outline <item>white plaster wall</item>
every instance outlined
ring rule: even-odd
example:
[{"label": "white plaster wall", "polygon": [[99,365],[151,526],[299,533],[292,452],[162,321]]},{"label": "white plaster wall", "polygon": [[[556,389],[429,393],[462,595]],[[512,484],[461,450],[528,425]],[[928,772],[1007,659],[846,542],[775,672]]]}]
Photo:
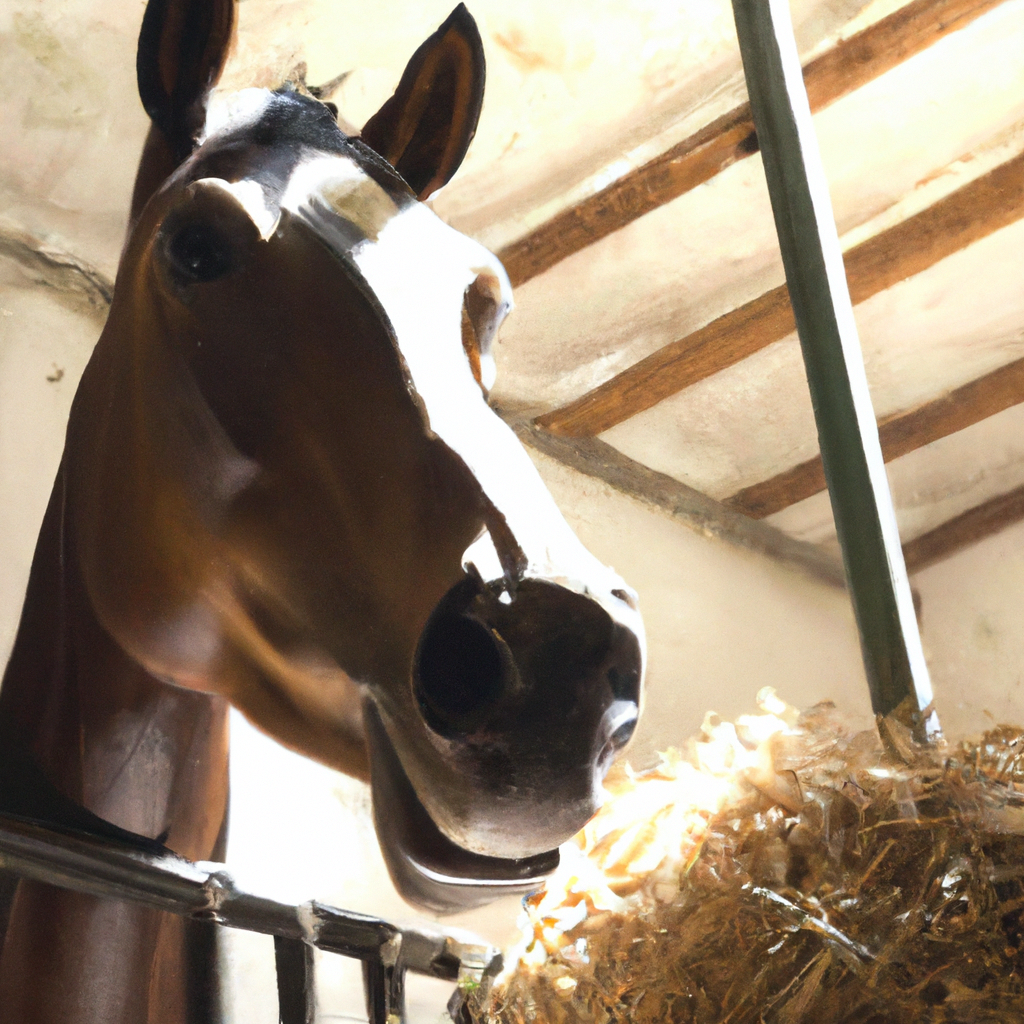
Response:
[{"label": "white plaster wall", "polygon": [[34,284],[14,261],[0,257],[0,664],[6,664],[24,595],[35,539],[61,455],[68,412],[79,379],[101,328],[96,315],[59,301],[57,293]]},{"label": "white plaster wall", "polygon": [[937,705],[946,734],[952,738],[975,734],[1002,723],[1024,725],[1024,524],[1017,524],[916,574],[911,582],[920,595],[923,638],[937,697]]}]

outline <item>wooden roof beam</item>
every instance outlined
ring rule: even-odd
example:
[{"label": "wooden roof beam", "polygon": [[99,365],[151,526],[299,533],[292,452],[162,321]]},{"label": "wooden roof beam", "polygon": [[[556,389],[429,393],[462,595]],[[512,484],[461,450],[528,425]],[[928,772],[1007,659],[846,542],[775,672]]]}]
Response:
[{"label": "wooden roof beam", "polygon": [[999,532],[1024,519],[1024,485],[1002,495],[997,496],[902,545],[906,565],[909,572],[913,573],[951,556],[961,550]]},{"label": "wooden roof beam", "polygon": [[[750,550],[790,565],[831,586],[846,587],[842,563],[828,548],[796,539],[769,524],[750,519],[737,510],[633,460],[598,438],[571,439],[552,434],[533,424],[510,416],[508,421],[523,442],[572,469],[602,481],[633,498],[660,509],[706,537]],[[997,496],[902,545],[907,571],[913,574],[1024,519],[1024,486]]]},{"label": "wooden roof beam", "polygon": [[[896,413],[879,420],[879,433],[884,459],[888,462],[949,435],[955,433],[1024,401],[1024,357],[1008,364],[912,410]],[[755,519],[765,518],[825,489],[825,479],[820,457],[815,457],[769,479],[743,489],[725,500],[725,504]]]},{"label": "wooden roof beam", "polygon": [[[658,350],[568,405],[539,416],[536,423],[556,433],[572,436],[596,435],[646,410],[691,385],[734,364],[793,332],[796,328],[785,284],[722,316],[689,335]],[[852,300],[855,305],[930,266],[1024,216],[1024,153],[955,191],[919,213],[845,252],[844,260]]]},{"label": "wooden roof beam", "polygon": [[[514,285],[523,284],[568,256],[592,244],[714,177],[728,166],[758,150],[749,104],[743,104],[657,157],[552,218],[531,233],[505,247],[499,254]],[[1002,2],[998,0],[915,0],[805,65],[804,76],[812,111],[817,111],[871,81]]]},{"label": "wooden roof beam", "polygon": [[527,421],[505,413],[508,422],[523,443],[578,472],[602,481],[633,498],[655,507],[703,536],[764,555],[776,561],[789,564],[832,586],[845,587],[845,574],[839,558],[813,544],[795,539],[768,523],[757,522],[669,476],[636,462],[598,438],[569,439],[552,434]]}]

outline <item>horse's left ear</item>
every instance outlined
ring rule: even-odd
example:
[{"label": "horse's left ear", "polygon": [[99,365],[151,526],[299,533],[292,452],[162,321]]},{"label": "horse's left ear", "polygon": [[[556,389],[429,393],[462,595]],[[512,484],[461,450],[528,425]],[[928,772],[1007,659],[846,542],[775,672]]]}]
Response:
[{"label": "horse's left ear", "polygon": [[204,123],[207,97],[221,74],[233,38],[236,0],[149,0],[141,27],[136,61],[139,95],[152,122],[137,172],[132,199],[130,220],[134,222],[150,197],[193,149],[197,135]]},{"label": "horse's left ear", "polygon": [[137,56],[137,76],[140,98],[155,127],[159,129],[177,161],[183,160],[191,151],[204,122],[207,96],[223,70],[233,36],[236,0],[149,0],[141,26]]},{"label": "horse's left ear", "polygon": [[440,28],[421,45],[408,63],[396,92],[364,126],[361,138],[398,171],[422,201],[449,180],[461,164],[475,132],[482,104],[485,74],[484,52],[476,22],[461,2]]}]

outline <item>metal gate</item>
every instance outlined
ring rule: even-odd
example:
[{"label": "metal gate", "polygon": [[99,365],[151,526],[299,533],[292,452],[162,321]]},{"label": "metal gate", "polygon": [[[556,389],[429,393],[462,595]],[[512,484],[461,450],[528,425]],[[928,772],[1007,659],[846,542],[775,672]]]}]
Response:
[{"label": "metal gate", "polygon": [[0,871],[97,897],[133,901],[185,917],[232,928],[274,936],[280,1024],[313,1024],[315,1017],[314,948],[361,961],[369,1024],[398,1024],[405,1020],[405,975],[409,971],[452,982],[474,983],[501,970],[501,952],[482,941],[473,943],[440,929],[401,928],[381,919],[344,911],[312,901],[295,907],[240,890],[223,864],[191,862],[172,854],[152,855],[106,839],[67,834],[10,816],[0,815]]}]

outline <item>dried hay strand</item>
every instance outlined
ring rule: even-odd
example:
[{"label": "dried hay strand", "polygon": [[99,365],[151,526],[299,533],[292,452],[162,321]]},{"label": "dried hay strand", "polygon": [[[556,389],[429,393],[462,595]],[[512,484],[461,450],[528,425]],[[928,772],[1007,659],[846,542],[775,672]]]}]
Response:
[{"label": "dried hay strand", "polygon": [[709,715],[700,735],[649,772],[620,771],[606,784],[612,797],[563,856],[563,864],[544,891],[524,899],[523,938],[495,982],[462,989],[451,1007],[459,1024],[604,1024],[629,1021],[638,1024],[914,1024],[918,1022],[1024,1022],[1024,737],[1018,728],[1000,727],[974,743],[917,747],[899,721],[884,721],[885,747],[875,731],[852,732],[828,703],[799,714],[767,690],[758,695],[763,714],[725,723]]}]

